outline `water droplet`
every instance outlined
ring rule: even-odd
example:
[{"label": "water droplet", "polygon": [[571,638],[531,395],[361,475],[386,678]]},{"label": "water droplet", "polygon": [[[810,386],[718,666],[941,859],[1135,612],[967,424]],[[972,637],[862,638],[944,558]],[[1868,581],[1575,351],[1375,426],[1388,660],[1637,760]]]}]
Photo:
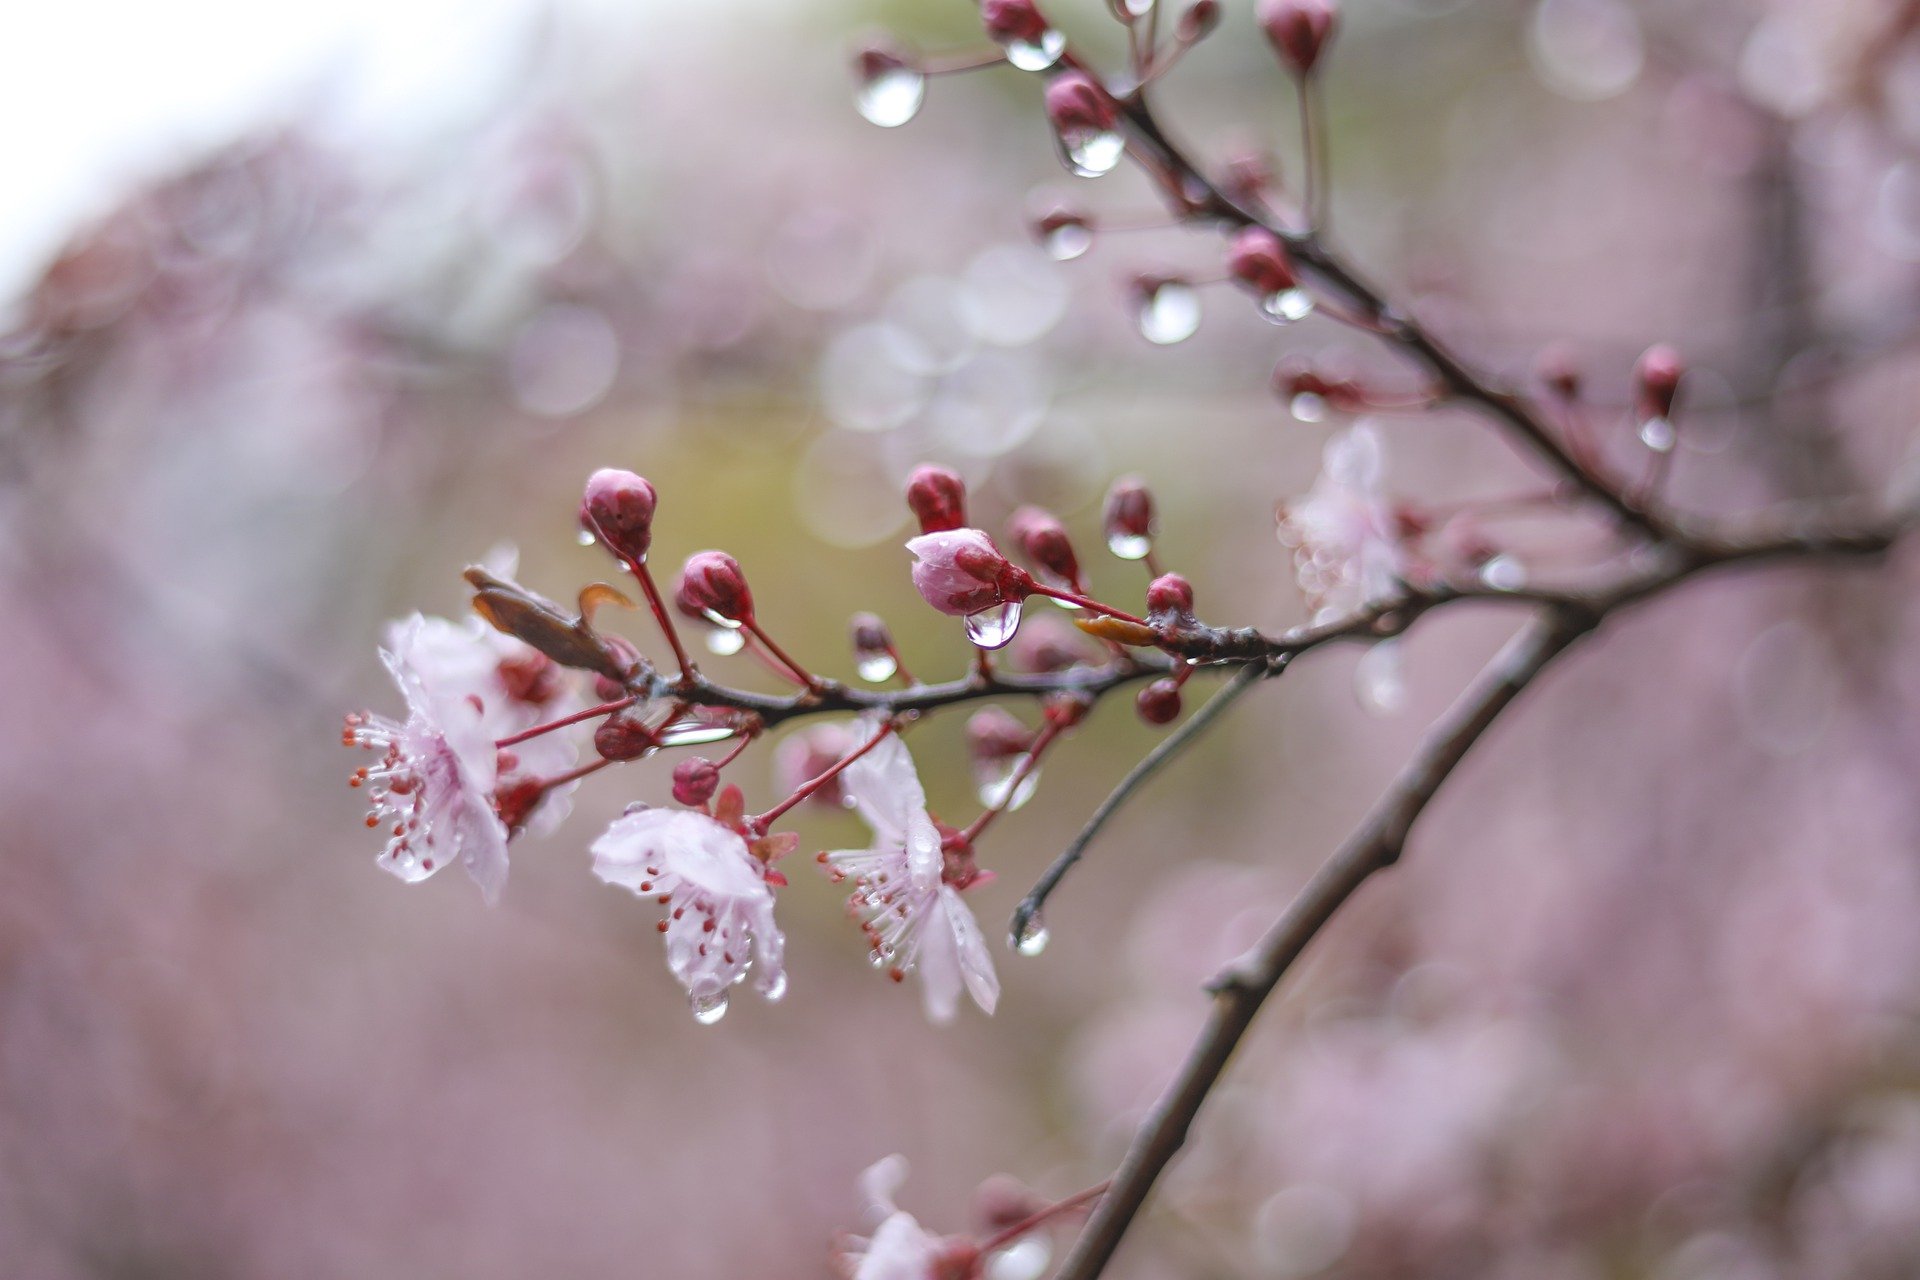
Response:
[{"label": "water droplet", "polygon": [[1506,553],[1501,553],[1490,558],[1481,565],[1478,576],[1482,585],[1492,590],[1507,591],[1518,591],[1526,585],[1527,574],[1524,566],[1518,558]]},{"label": "water droplet", "polygon": [[897,661],[890,653],[880,652],[860,656],[856,662],[856,670],[861,679],[874,683],[884,682],[892,677],[898,669]]},{"label": "water droplet", "polygon": [[1300,422],[1308,424],[1316,424],[1323,421],[1327,415],[1328,406],[1324,397],[1314,392],[1302,392],[1294,395],[1289,402],[1289,408],[1293,417]]},{"label": "water droplet", "polygon": [[1363,654],[1355,668],[1355,694],[1363,708],[1378,715],[1390,715],[1399,711],[1405,704],[1406,691],[1403,662],[1399,644],[1392,639],[1376,643]]},{"label": "water droplet", "polygon": [[1064,163],[1071,172],[1080,177],[1098,177],[1115,170],[1124,154],[1126,141],[1118,131],[1093,128],[1076,128],[1059,133],[1058,140]]},{"label": "water droplet", "polygon": [[659,745],[663,747],[696,746],[727,740],[735,736],[735,730],[729,726],[707,723],[696,720],[687,720],[665,727],[659,734]]},{"label": "water droplet", "polygon": [[1314,310],[1314,300],[1307,291],[1297,287],[1279,291],[1261,300],[1261,313],[1271,322],[1282,325],[1293,323],[1305,318]]},{"label": "water droplet", "polygon": [[732,630],[740,628],[743,624],[738,620],[730,618],[709,609],[703,609],[702,614],[706,620],[716,627]]},{"label": "water droplet", "polygon": [[1003,46],[1008,62],[1018,69],[1036,72],[1046,70],[1058,62],[1066,47],[1066,38],[1062,32],[1049,28],[1032,41],[1017,39],[1006,41]]},{"label": "water droplet", "polygon": [[744,634],[739,629],[717,626],[708,630],[705,637],[705,646],[712,653],[718,656],[732,656],[742,651],[746,642]]},{"label": "water droplet", "polygon": [[1176,344],[1192,336],[1200,325],[1201,309],[1198,292],[1190,285],[1181,281],[1163,281],[1141,291],[1138,306],[1137,320],[1142,335],[1155,344],[1162,345]]},{"label": "water droplet", "polygon": [[1676,432],[1670,420],[1664,417],[1652,417],[1640,424],[1638,435],[1643,444],[1652,451],[1663,454],[1672,450],[1676,441]]},{"label": "water droplet", "polygon": [[1016,952],[1024,956],[1037,956],[1044,951],[1050,939],[1049,931],[1040,913],[1036,911],[1025,918],[1016,934],[1011,941]]},{"label": "water droplet", "polygon": [[1040,769],[1036,767],[1029,769],[1009,796],[1014,776],[1025,756],[1015,756],[1002,763],[985,766],[982,770],[977,791],[979,802],[986,808],[1010,811],[1018,809],[1028,802],[1037,790]]},{"label": "water droplet", "polygon": [[1081,222],[1063,222],[1047,231],[1042,240],[1044,251],[1056,261],[1068,261],[1081,257],[1091,248],[1094,237],[1091,228]]},{"label": "water droplet", "polygon": [[965,616],[965,625],[969,640],[982,649],[999,649],[1011,641],[1021,621],[1022,603],[1017,600],[1011,600]]},{"label": "water droplet", "polygon": [[774,975],[765,990],[764,997],[768,1002],[778,1002],[782,1000],[787,992],[788,982],[786,974],[782,971]]},{"label": "water droplet", "polygon": [[1151,539],[1143,535],[1130,534],[1122,531],[1116,531],[1108,535],[1107,543],[1110,553],[1123,560],[1135,561],[1144,559],[1151,550]]},{"label": "water droplet", "polygon": [[597,539],[593,533],[583,528],[577,532],[576,539],[579,545],[583,547],[590,547],[596,545]]},{"label": "water droplet", "polygon": [[695,1020],[702,1025],[712,1025],[718,1023],[726,1014],[729,1004],[729,995],[724,989],[716,993],[690,996],[690,1004]]},{"label": "water droplet", "polygon": [[1031,1235],[995,1252],[986,1263],[985,1280],[1038,1280],[1045,1274],[1052,1257],[1052,1246],[1044,1235]]},{"label": "water droplet", "polygon": [[880,70],[862,83],[856,96],[856,106],[862,116],[871,123],[883,127],[897,127],[905,124],[917,114],[924,100],[926,83],[924,74],[911,67],[896,65]]}]

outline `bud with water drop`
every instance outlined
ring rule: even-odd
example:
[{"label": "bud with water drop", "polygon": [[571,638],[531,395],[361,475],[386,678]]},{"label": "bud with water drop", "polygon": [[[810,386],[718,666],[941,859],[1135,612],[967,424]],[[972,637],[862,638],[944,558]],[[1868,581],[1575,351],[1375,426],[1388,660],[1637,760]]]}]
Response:
[{"label": "bud with water drop", "polygon": [[1037,787],[1038,768],[1028,768],[1015,788],[1014,779],[1027,755],[1034,746],[1036,734],[999,706],[989,706],[974,713],[968,720],[966,729],[970,758],[980,803],[987,808],[1012,810],[1026,803]]},{"label": "bud with water drop", "polygon": [[982,0],[980,10],[985,31],[1005,52],[1009,63],[1022,71],[1043,71],[1057,63],[1065,50],[1066,42],[1063,33],[1052,27],[1031,0]]},{"label": "bud with water drop", "polygon": [[1193,620],[1194,596],[1191,584],[1182,574],[1168,573],[1155,578],[1149,586],[1146,597],[1149,621],[1158,626],[1172,622],[1189,622]]},{"label": "bud with water drop", "polygon": [[595,750],[602,758],[613,761],[626,761],[639,758],[649,753],[658,746],[656,731],[647,723],[637,707],[611,715],[596,727],[593,737]]},{"label": "bud with water drop", "polygon": [[1047,254],[1056,261],[1068,261],[1084,255],[1091,247],[1093,240],[1093,229],[1090,221],[1082,212],[1063,205],[1054,205],[1033,219],[1032,230],[1035,237]]},{"label": "bud with water drop", "polygon": [[1068,71],[1053,78],[1045,93],[1045,108],[1067,168],[1079,177],[1097,177],[1112,171],[1120,162],[1126,147],[1119,129],[1118,107],[1096,80],[1081,71]]},{"label": "bud with water drop", "polygon": [[1256,12],[1259,25],[1282,62],[1296,75],[1304,77],[1311,74],[1337,29],[1339,14],[1333,0],[1261,0]]},{"label": "bud with water drop", "polygon": [[850,633],[855,655],[856,670],[862,679],[875,684],[889,679],[899,670],[899,661],[893,638],[885,621],[875,614],[863,612],[853,615],[850,624]]},{"label": "bud with water drop", "polygon": [[1131,281],[1129,291],[1137,325],[1143,337],[1157,345],[1171,345],[1184,341],[1197,331],[1202,315],[1199,294],[1192,284],[1182,277],[1157,274],[1140,274]]},{"label": "bud with water drop", "polygon": [[721,551],[710,550],[695,553],[686,561],[675,589],[674,602],[682,612],[727,629],[737,628],[753,620],[753,604],[751,594],[739,564],[733,557]]},{"label": "bud with water drop", "polygon": [[1262,314],[1274,323],[1285,324],[1304,318],[1313,308],[1312,298],[1299,284],[1290,256],[1279,237],[1266,228],[1257,225],[1243,228],[1230,243],[1227,262],[1229,275],[1259,300]]},{"label": "bud with water drop", "polygon": [[1176,25],[1176,37],[1182,44],[1193,44],[1206,37],[1218,26],[1221,15],[1221,7],[1217,0],[1196,0],[1181,14]]},{"label": "bud with water drop", "polygon": [[883,37],[872,37],[855,50],[854,66],[858,84],[856,102],[860,114],[871,123],[884,127],[897,127],[910,121],[918,112],[924,100],[926,78],[917,61],[909,52]]},{"label": "bud with water drop", "polygon": [[633,563],[645,562],[650,548],[651,528],[657,505],[657,495],[652,485],[642,477],[630,471],[603,467],[591,474],[585,487],[579,517],[583,532],[598,540],[616,556]]},{"label": "bud with water drop", "polygon": [[1041,508],[1029,505],[1017,509],[1009,520],[1008,531],[1014,543],[1038,572],[1037,576],[1049,586],[1084,594],[1079,563],[1065,526],[1057,517]]},{"label": "bud with water drop", "polygon": [[1678,389],[1685,372],[1685,366],[1678,352],[1671,346],[1660,344],[1652,347],[1642,354],[1635,366],[1633,385],[1634,404],[1641,438],[1648,448],[1663,453],[1672,449],[1675,439],[1672,415]]},{"label": "bud with water drop", "polygon": [[1151,493],[1140,478],[1128,476],[1116,480],[1106,496],[1103,512],[1103,525],[1109,551],[1119,559],[1140,560],[1150,553],[1156,529],[1155,505]]},{"label": "bud with water drop", "polygon": [[916,589],[937,611],[966,619],[969,637],[981,648],[999,648],[1010,641],[1018,628],[1023,601],[1034,591],[1033,578],[1005,557],[987,534],[977,529],[964,528],[921,535],[908,541],[907,548],[917,557],[911,573]]},{"label": "bud with water drop", "polygon": [[906,499],[919,524],[922,534],[931,534],[963,528],[967,523],[965,483],[958,474],[947,468],[929,464],[918,467],[910,476],[906,491]]}]

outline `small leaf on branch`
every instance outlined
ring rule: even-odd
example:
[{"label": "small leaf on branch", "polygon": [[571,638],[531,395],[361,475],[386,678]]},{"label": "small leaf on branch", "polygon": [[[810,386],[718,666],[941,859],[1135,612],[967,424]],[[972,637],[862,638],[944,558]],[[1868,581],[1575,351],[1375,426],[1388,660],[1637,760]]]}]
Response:
[{"label": "small leaf on branch", "polygon": [[1159,635],[1153,628],[1140,624],[1106,616],[1075,618],[1074,623],[1081,630],[1098,638],[1132,646],[1156,646],[1159,641]]},{"label": "small leaf on branch", "polygon": [[623,683],[628,673],[616,652],[593,630],[585,614],[609,598],[625,599],[601,583],[580,593],[584,616],[570,617],[561,606],[474,565],[465,570],[464,577],[475,590],[472,607],[497,630],[521,640],[565,667],[592,671]]}]

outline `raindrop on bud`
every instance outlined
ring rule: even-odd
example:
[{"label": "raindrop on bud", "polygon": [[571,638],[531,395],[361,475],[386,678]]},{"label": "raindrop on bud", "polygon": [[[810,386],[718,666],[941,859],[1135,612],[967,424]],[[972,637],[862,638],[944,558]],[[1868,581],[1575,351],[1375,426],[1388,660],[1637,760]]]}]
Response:
[{"label": "raindrop on bud", "polygon": [[1649,417],[1641,423],[1638,432],[1641,442],[1652,451],[1663,454],[1670,452],[1675,446],[1677,434],[1670,419],[1663,416]]},{"label": "raindrop on bud", "polygon": [[689,616],[701,618],[720,628],[735,628],[753,619],[753,603],[750,591],[738,562],[727,553],[710,550],[695,553],[685,562],[675,592],[675,606]]},{"label": "raindrop on bud", "polygon": [[1031,0],[983,0],[980,10],[987,34],[1005,51],[1009,63],[1020,70],[1043,71],[1055,65],[1065,51],[1066,41],[1063,33],[1051,27]]},{"label": "raindrop on bud", "polygon": [[1281,325],[1293,323],[1305,318],[1314,310],[1314,300],[1304,289],[1296,287],[1267,295],[1260,301],[1261,314],[1271,322]]},{"label": "raindrop on bud", "polygon": [[885,622],[878,615],[863,612],[854,615],[849,626],[856,659],[856,669],[861,679],[875,683],[889,680],[899,670],[892,637]]},{"label": "raindrop on bud", "polygon": [[1103,88],[1088,75],[1075,71],[1056,76],[1046,89],[1045,106],[1067,168],[1079,177],[1096,177],[1116,169],[1125,151],[1125,141],[1118,129],[1118,110]]},{"label": "raindrop on bud", "polygon": [[1376,643],[1363,653],[1355,669],[1355,696],[1363,708],[1377,715],[1391,715],[1402,709],[1406,698],[1403,660],[1399,644],[1393,640],[1385,640]]},{"label": "raindrop on bud", "polygon": [[[1685,370],[1682,359],[1674,348],[1663,344],[1650,347],[1637,361],[1634,372],[1634,395],[1636,411],[1643,423],[1656,419],[1671,419],[1676,395]],[[1642,436],[1645,440],[1646,431],[1643,425]],[[1660,448],[1650,442],[1649,447]]]},{"label": "raindrop on bud", "polygon": [[1526,585],[1527,577],[1525,568],[1519,559],[1508,553],[1501,552],[1488,558],[1479,568],[1478,577],[1482,585],[1492,590],[1505,591],[1521,590]]},{"label": "raindrop on bud", "polygon": [[787,993],[788,983],[786,973],[782,971],[774,975],[764,992],[764,998],[770,1002],[780,1002]]},{"label": "raindrop on bud", "polygon": [[737,625],[722,622],[707,629],[704,638],[704,643],[709,652],[717,656],[726,657],[736,655],[744,649],[746,642],[745,634]]},{"label": "raindrop on bud", "polygon": [[1010,642],[1018,629],[1022,613],[1022,601],[1008,600],[965,616],[964,622],[968,638],[978,647],[991,650],[1001,648]]},{"label": "raindrop on bud", "polygon": [[1141,479],[1129,476],[1115,480],[1106,497],[1103,510],[1103,524],[1109,551],[1119,559],[1140,560],[1149,554],[1155,529],[1155,510],[1151,494]]},{"label": "raindrop on bud", "polygon": [[719,1022],[726,1014],[729,1004],[729,994],[723,990],[716,993],[690,996],[690,1004],[695,1021],[703,1025],[713,1025]]},{"label": "raindrop on bud", "polygon": [[1056,261],[1069,261],[1084,255],[1093,245],[1093,229],[1084,215],[1063,207],[1049,210],[1034,221],[1032,230],[1045,252]]},{"label": "raindrop on bud", "polygon": [[1318,424],[1326,419],[1328,407],[1325,397],[1317,393],[1309,392],[1298,392],[1289,399],[1289,411],[1296,420],[1304,424]]},{"label": "raindrop on bud", "polygon": [[1197,331],[1202,317],[1199,294],[1191,284],[1179,278],[1143,276],[1133,282],[1133,299],[1138,326],[1143,336],[1157,345],[1171,345],[1186,340]]},{"label": "raindrop on bud", "polygon": [[856,105],[861,115],[870,122],[881,127],[897,127],[910,121],[918,112],[925,98],[926,78],[901,49],[881,41],[873,41],[858,50],[854,58],[858,82]]}]

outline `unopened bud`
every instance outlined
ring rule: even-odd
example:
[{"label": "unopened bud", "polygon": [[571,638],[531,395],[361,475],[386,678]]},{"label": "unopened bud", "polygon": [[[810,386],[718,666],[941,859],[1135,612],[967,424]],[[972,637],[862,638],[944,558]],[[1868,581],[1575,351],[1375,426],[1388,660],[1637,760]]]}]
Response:
[{"label": "unopened bud", "polygon": [[702,757],[692,757],[678,763],[672,773],[672,795],[678,803],[691,807],[704,805],[717,791],[720,781],[720,770],[714,762]]},{"label": "unopened bud", "polygon": [[1032,232],[1048,255],[1057,261],[1067,261],[1081,256],[1091,247],[1093,240],[1093,225],[1083,212],[1061,205],[1051,206],[1032,220]]},{"label": "unopened bud", "polygon": [[1057,76],[1048,84],[1044,97],[1045,110],[1055,130],[1063,136],[1077,133],[1108,132],[1116,127],[1118,120],[1117,110],[1110,96],[1093,78],[1083,72],[1069,71]]},{"label": "unopened bud", "polygon": [[974,1218],[989,1235],[1023,1222],[1049,1207],[1046,1199],[1036,1194],[1018,1179],[1006,1174],[995,1174],[982,1182],[973,1193],[972,1208]]},{"label": "unopened bud", "polygon": [[1169,573],[1155,578],[1149,586],[1146,597],[1149,614],[1178,617],[1189,617],[1193,614],[1194,598],[1191,583],[1181,574]]},{"label": "unopened bud", "polygon": [[964,616],[1026,598],[1034,587],[1031,577],[1007,560],[988,535],[976,529],[964,528],[916,537],[905,545],[917,559],[911,570],[914,584],[926,601],[942,613]]},{"label": "unopened bud", "polygon": [[1222,191],[1232,199],[1241,203],[1256,203],[1275,184],[1277,177],[1272,159],[1264,153],[1253,151],[1243,151],[1230,157],[1223,166]]},{"label": "unopened bud", "polygon": [[639,758],[656,747],[657,739],[654,731],[646,725],[640,716],[617,713],[601,723],[595,730],[593,741],[597,753],[607,760],[624,761]]},{"label": "unopened bud", "polygon": [[1008,531],[1013,542],[1052,585],[1071,590],[1079,590],[1080,566],[1065,527],[1056,516],[1036,506],[1024,506],[1015,511],[1009,522]]},{"label": "unopened bud", "polygon": [[1032,0],[981,0],[980,11],[984,27],[989,37],[1001,45],[1016,42],[1037,43],[1047,35],[1050,27]]},{"label": "unopened bud", "polygon": [[1181,15],[1176,26],[1177,39],[1186,44],[1194,43],[1210,34],[1218,25],[1222,13],[1218,0],[1195,0]]},{"label": "unopened bud", "polygon": [[1258,297],[1264,298],[1296,288],[1298,283],[1289,255],[1280,239],[1264,227],[1250,225],[1237,234],[1231,243],[1228,255],[1228,270],[1234,279]]},{"label": "unopened bud", "polygon": [[958,474],[947,468],[934,465],[922,465],[914,471],[908,482],[906,493],[907,502],[917,519],[923,534],[943,532],[964,527],[967,523],[965,483]]},{"label": "unopened bud", "polygon": [[686,561],[675,591],[675,603],[683,612],[719,625],[740,625],[753,618],[753,601],[741,568],[734,558],[724,552],[708,550],[696,553]]},{"label": "unopened bud", "polygon": [[1121,559],[1138,560],[1148,555],[1156,528],[1154,502],[1143,481],[1135,477],[1123,477],[1114,482],[1106,497],[1103,512],[1103,527],[1110,551]]},{"label": "unopened bud", "polygon": [[1338,11],[1332,0],[1261,0],[1257,10],[1257,20],[1280,59],[1296,75],[1305,76],[1311,73],[1338,26]]},{"label": "unopened bud", "polygon": [[1026,753],[1033,746],[1034,734],[1012,714],[997,706],[988,706],[974,713],[967,721],[966,732],[970,754],[976,763],[995,763]]},{"label": "unopened bud", "polygon": [[1136,710],[1141,719],[1152,725],[1164,725],[1174,720],[1181,713],[1182,701],[1179,685],[1170,679],[1162,678],[1152,682],[1142,689],[1136,698]]},{"label": "unopened bud", "polygon": [[587,481],[580,511],[581,527],[618,556],[629,561],[641,562],[646,559],[651,540],[651,527],[657,504],[656,492],[650,483],[633,472],[611,468],[594,471]]},{"label": "unopened bud", "polygon": [[1634,371],[1634,391],[1636,408],[1642,419],[1668,418],[1671,414],[1678,388],[1685,371],[1681,356],[1673,347],[1662,344],[1651,347],[1639,358]]}]

